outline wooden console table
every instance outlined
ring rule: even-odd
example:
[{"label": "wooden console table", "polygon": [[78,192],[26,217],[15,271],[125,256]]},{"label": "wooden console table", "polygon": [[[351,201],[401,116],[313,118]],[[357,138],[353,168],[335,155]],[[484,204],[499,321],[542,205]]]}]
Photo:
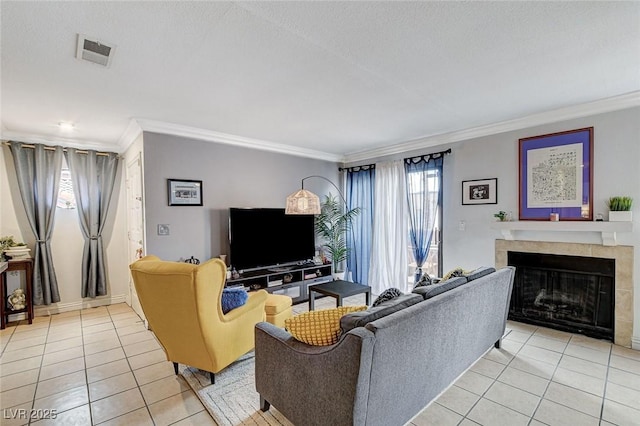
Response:
[{"label": "wooden console table", "polygon": [[[32,279],[33,259],[29,258],[27,259],[18,259],[5,262],[7,268],[3,270],[0,266],[0,329],[4,329],[8,320],[9,315],[26,312],[29,324],[32,324],[33,318]],[[26,284],[25,295],[26,297],[25,308],[16,310],[13,310],[8,307],[7,295],[7,284],[6,273],[11,271],[25,271]]]}]

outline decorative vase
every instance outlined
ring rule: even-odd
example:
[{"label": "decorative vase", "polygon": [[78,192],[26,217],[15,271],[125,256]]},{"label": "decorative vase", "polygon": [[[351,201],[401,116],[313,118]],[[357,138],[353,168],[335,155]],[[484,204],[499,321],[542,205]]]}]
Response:
[{"label": "decorative vase", "polygon": [[631,222],[632,220],[632,211],[610,211],[609,214],[609,221],[612,222]]}]

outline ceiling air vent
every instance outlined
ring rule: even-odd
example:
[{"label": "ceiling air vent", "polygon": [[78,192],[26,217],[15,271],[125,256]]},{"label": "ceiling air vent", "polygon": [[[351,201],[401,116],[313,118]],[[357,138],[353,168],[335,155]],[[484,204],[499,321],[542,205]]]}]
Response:
[{"label": "ceiling air vent", "polygon": [[107,67],[110,65],[111,59],[115,50],[115,46],[98,40],[89,38],[81,34],[78,34],[77,52],[75,56],[79,59],[84,60]]}]

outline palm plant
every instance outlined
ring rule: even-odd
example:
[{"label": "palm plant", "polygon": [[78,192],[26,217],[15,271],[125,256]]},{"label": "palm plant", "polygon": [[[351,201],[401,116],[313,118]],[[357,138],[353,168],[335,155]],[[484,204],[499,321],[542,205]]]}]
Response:
[{"label": "palm plant", "polygon": [[345,260],[349,252],[346,242],[346,234],[351,228],[353,218],[361,212],[359,206],[345,212],[346,203],[342,200],[329,193],[321,203],[321,213],[315,216],[315,225],[316,235],[322,239],[323,243],[322,247],[326,249],[333,263],[333,271],[336,272],[339,263]]}]

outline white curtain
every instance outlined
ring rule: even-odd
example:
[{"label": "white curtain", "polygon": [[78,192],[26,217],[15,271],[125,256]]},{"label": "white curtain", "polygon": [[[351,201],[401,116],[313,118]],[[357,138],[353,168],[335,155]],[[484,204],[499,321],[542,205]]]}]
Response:
[{"label": "white curtain", "polygon": [[405,183],[405,173],[403,161],[395,161],[386,163],[376,164],[373,236],[369,281],[373,294],[379,294],[386,289],[394,287],[399,289],[403,292],[409,292],[407,250],[408,245],[407,206]]}]

